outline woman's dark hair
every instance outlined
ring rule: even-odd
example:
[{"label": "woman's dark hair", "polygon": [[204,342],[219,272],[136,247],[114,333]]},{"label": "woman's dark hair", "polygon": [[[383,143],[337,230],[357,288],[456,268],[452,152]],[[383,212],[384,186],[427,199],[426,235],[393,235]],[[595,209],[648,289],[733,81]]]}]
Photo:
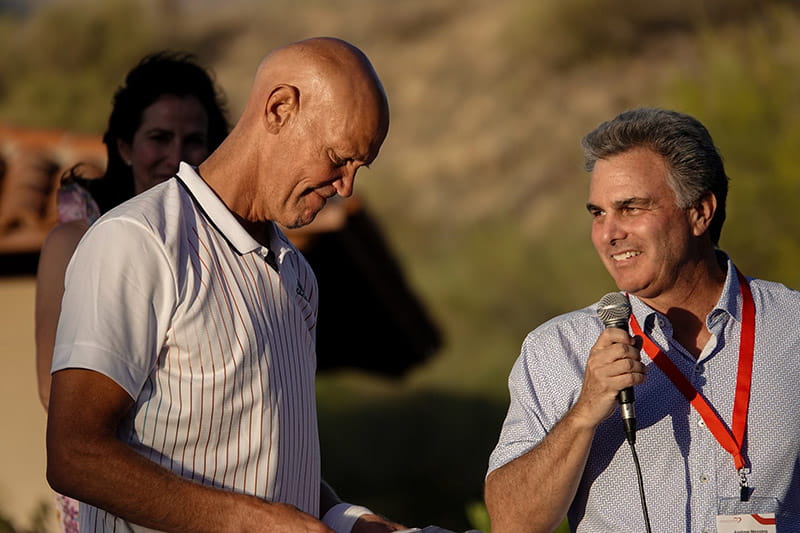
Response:
[{"label": "woman's dark hair", "polygon": [[105,174],[98,179],[83,179],[74,166],[63,179],[77,181],[89,191],[103,213],[134,196],[134,181],[130,166],[125,164],[118,150],[117,142],[121,140],[131,144],[135,133],[141,124],[144,110],[165,94],[181,97],[193,96],[202,104],[208,119],[208,141],[209,153],[219,145],[229,132],[226,107],[224,98],[208,71],[197,64],[194,55],[183,52],[162,51],[144,57],[127,75],[123,84],[115,92],[107,129],[103,137],[108,159]]}]

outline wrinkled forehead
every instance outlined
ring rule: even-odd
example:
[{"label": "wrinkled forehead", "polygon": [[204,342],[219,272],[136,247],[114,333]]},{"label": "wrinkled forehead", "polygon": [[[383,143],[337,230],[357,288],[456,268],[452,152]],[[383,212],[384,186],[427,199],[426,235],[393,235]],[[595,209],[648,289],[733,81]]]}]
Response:
[{"label": "wrinkled forehead", "polygon": [[662,156],[648,149],[633,149],[598,160],[590,174],[589,191],[590,202],[618,202],[633,198],[675,197],[675,193],[669,182],[669,168]]}]

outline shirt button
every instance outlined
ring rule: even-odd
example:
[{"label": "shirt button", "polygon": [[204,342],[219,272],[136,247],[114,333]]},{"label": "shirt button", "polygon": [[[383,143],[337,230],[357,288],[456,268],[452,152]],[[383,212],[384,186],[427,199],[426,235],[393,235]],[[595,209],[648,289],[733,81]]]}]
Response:
[{"label": "shirt button", "polygon": [[658,322],[659,326],[663,328],[665,326],[665,322],[664,319],[660,318],[659,317]]},{"label": "shirt button", "polygon": [[697,423],[699,427],[705,427],[706,424],[705,423],[703,419],[699,419]]},{"label": "shirt button", "polygon": [[700,479],[701,483],[706,483],[709,481],[709,477],[706,475],[704,474],[700,476]]}]

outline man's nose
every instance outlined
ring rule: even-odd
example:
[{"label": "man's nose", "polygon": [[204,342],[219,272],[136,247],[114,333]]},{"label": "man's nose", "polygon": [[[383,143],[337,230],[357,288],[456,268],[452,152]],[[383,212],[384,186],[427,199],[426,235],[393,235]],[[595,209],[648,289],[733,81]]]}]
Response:
[{"label": "man's nose", "polygon": [[602,240],[613,245],[614,244],[625,237],[626,233],[623,223],[615,213],[609,213],[602,217],[601,226],[601,232]]},{"label": "man's nose", "polygon": [[353,191],[355,176],[357,169],[348,164],[347,166],[343,168],[341,177],[333,182],[333,185],[336,190],[338,195],[342,197],[350,197]]}]

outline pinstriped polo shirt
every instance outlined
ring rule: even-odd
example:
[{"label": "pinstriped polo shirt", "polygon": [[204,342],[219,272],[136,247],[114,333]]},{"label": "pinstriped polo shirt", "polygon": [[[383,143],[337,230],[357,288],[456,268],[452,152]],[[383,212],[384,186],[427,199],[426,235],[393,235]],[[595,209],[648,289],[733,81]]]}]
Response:
[{"label": "pinstriped polo shirt", "polygon": [[[268,500],[289,503],[317,517],[319,504],[320,462],[314,389],[317,286],[313,272],[303,257],[274,224],[268,249],[253,239],[191,166],[182,163],[177,177],[159,185],[112,210],[89,229],[69,264],[52,370],[86,367],[112,378],[136,401],[119,435],[140,454],[183,477],[207,485],[255,495]],[[80,511],[81,531],[126,530],[130,525],[104,511],[82,504]]]}]

